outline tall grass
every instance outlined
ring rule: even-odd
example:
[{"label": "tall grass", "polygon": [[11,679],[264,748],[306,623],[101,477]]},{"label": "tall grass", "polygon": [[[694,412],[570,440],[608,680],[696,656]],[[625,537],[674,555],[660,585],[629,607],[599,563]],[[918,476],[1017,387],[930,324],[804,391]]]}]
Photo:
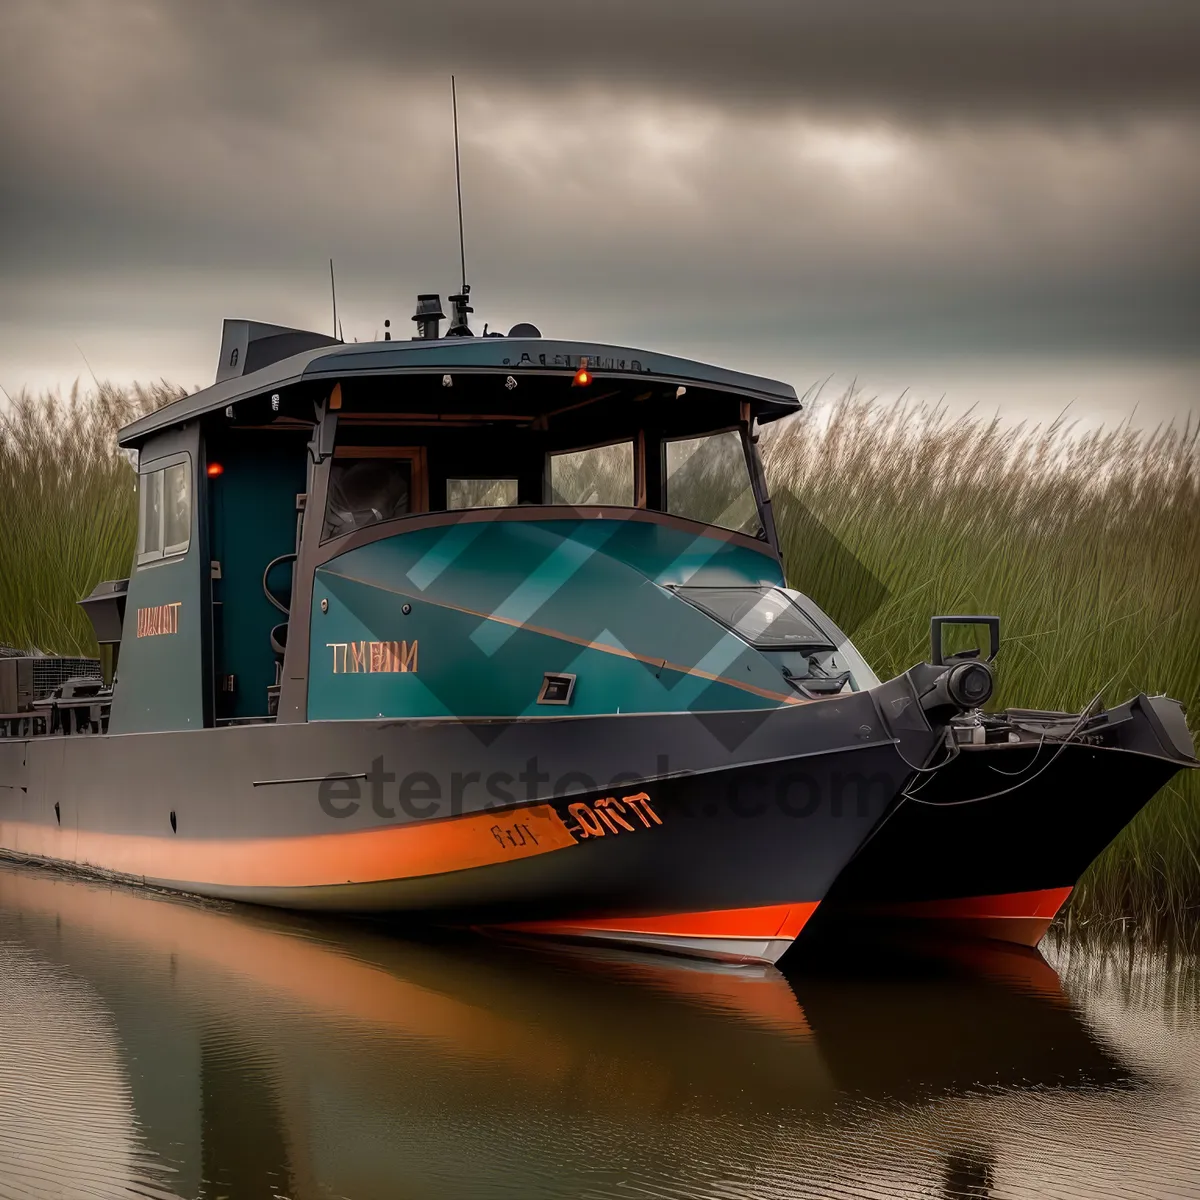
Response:
[{"label": "tall grass", "polygon": [[[1044,427],[1012,427],[920,406],[882,405],[849,394],[827,409],[806,414],[767,442],[767,459],[789,580],[849,626],[860,649],[883,678],[902,670],[927,653],[928,618],[935,613],[998,613],[1004,622],[995,705],[1077,709],[1099,694],[1110,704],[1142,691],[1167,693],[1187,704],[1193,728],[1200,722],[1200,429],[1191,424],[1142,432],[1128,427],[1080,434],[1060,421]],[[1189,772],[1164,790],[1096,862],[1072,899],[1072,919],[1079,921],[1132,912],[1150,923],[1200,909],[1200,772]]]},{"label": "tall grass", "polygon": [[56,395],[21,393],[7,405],[0,401],[0,644],[71,654],[93,654],[97,650],[89,619],[76,603],[101,580],[128,575],[136,537],[135,474],[125,456],[116,447],[117,428],[180,394],[165,384],[123,390],[106,383],[85,394],[75,385],[65,400]]},{"label": "tall grass", "polygon": [[[972,417],[953,420],[939,409],[870,402],[850,393],[829,407],[816,408],[763,440],[789,580],[821,603],[847,630],[882,677],[897,673],[927,655],[928,617],[937,612],[997,612],[1004,620],[996,705],[1077,709],[1099,694],[1110,704],[1139,691],[1168,693],[1187,704],[1193,725],[1200,723],[1200,427],[1079,432],[1059,421],[1044,427],[1009,427]],[[161,384],[122,391],[107,384],[85,397],[75,388],[67,399],[21,395],[0,417],[0,642],[61,652],[94,652],[89,621],[75,603],[101,579],[126,575],[133,556],[136,514],[133,471],[114,445],[117,427],[179,394]],[[1200,910],[1200,771],[1180,778],[1155,799],[1093,866],[1072,899],[1071,920],[1095,922],[1130,913],[1150,924]],[[611,474],[627,496],[629,464],[595,456],[575,464],[571,492],[600,496]]]}]

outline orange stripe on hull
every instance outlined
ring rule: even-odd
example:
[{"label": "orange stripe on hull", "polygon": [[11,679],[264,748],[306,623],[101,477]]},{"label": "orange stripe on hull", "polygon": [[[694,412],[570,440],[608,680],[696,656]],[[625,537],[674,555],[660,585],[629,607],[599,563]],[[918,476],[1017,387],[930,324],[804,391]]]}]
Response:
[{"label": "orange stripe on hull", "polygon": [[553,934],[567,936],[591,936],[607,934],[641,934],[668,937],[740,939],[795,939],[818,907],[817,901],[801,903],[665,915],[540,921],[509,924],[505,928],[523,932]]},{"label": "orange stripe on hull", "polygon": [[869,908],[862,911],[865,916],[937,923],[959,933],[1011,942],[1032,947],[1036,946],[1071,893],[1071,887],[896,904]]},{"label": "orange stripe on hull", "polygon": [[536,805],[500,813],[473,814],[441,821],[420,821],[401,826],[287,838],[209,839],[112,834],[23,822],[0,822],[0,849],[183,886],[187,884],[250,888],[313,887],[387,881],[430,875],[512,861],[572,847],[579,844],[550,805]]}]

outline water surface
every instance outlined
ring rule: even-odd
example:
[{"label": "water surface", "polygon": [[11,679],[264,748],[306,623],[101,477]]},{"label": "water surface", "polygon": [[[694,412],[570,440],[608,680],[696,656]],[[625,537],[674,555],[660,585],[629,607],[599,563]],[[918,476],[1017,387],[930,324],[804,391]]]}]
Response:
[{"label": "water surface", "polygon": [[389,1197],[1200,1197],[1200,972],[1195,961],[1065,943],[1043,956],[997,946],[867,951],[785,969],[716,969],[683,960],[499,945],[482,939],[413,942],[385,929],[186,901],[15,866],[0,866],[0,1197]]}]

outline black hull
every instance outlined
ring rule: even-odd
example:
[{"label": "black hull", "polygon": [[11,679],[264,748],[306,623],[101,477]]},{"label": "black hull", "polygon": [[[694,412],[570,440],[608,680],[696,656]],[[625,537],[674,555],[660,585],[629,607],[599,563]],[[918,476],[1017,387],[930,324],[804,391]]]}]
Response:
[{"label": "black hull", "polygon": [[1151,706],[1165,702],[1139,699],[1114,711],[1109,745],[1031,741],[961,746],[957,758],[911,789],[916,799],[904,799],[849,863],[830,890],[811,935],[845,934],[853,926],[908,923],[1035,946],[1085,870],[1175,773],[1194,764],[1162,733]]},{"label": "black hull", "polygon": [[[907,762],[927,757],[941,734],[910,718],[907,731],[886,727],[872,692],[761,713],[609,717],[513,722],[341,722],[233,727],[187,733],[45,738],[0,743],[0,852],[205,896],[305,909],[380,915],[399,913],[438,923],[509,927],[562,936],[627,940],[711,957],[773,961],[782,954],[909,777]],[[884,699],[908,688],[903,678],[878,690]]]}]

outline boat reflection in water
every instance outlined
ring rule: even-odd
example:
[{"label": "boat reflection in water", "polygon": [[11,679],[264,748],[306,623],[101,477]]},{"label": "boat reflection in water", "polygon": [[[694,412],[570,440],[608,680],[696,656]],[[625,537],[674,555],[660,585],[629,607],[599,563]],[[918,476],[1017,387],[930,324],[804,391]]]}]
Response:
[{"label": "boat reflection in water", "polygon": [[[187,902],[5,866],[0,876],[0,1181],[21,1177],[20,1194],[271,1196],[530,1196],[923,1194],[953,1196],[1052,1193],[1060,1156],[1065,1194],[1098,1195],[1117,1183],[1078,1151],[1089,1139],[1127,1139],[1134,1119],[1147,1157],[1172,1179],[1172,1146],[1155,1142],[1156,1084],[1091,1030],[1042,958],[1018,948],[969,946],[954,955],[875,963],[857,976],[843,966],[791,979],[772,968],[723,968],[681,960],[467,942],[414,945],[371,928]],[[1160,1119],[1180,1133],[1179,1155],[1193,1139],[1174,1099]]]}]

